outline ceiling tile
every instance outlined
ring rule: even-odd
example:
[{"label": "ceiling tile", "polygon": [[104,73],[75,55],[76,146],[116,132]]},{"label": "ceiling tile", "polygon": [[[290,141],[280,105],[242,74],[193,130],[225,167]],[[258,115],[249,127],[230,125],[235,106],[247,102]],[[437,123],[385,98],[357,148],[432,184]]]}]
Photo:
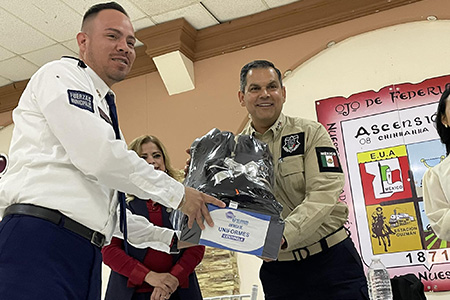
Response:
[{"label": "ceiling tile", "polygon": [[62,43],[60,43],[69,49],[73,52],[78,54],[79,53],[79,49],[78,44],[76,38],[69,40]]},{"label": "ceiling tile", "polygon": [[145,17],[140,19],[132,21],[135,31],[137,31],[144,28],[150,27],[155,25],[155,24],[149,17]]},{"label": "ceiling tile", "polygon": [[57,41],[63,41],[74,37],[80,29],[81,23],[81,15],[66,5],[62,2],[53,0],[28,0],[23,2],[19,5],[14,1],[0,0],[1,7],[17,17],[25,23],[30,25],[36,29]]},{"label": "ceiling tile", "polygon": [[253,14],[266,10],[268,10],[264,3],[259,0],[248,0],[244,1],[240,0],[229,0],[225,1],[221,0],[205,0],[201,2],[219,21],[223,22]]},{"label": "ceiling tile", "polygon": [[16,57],[0,62],[0,76],[9,79],[13,81],[19,81],[23,80],[28,79],[38,70],[38,67],[30,62],[21,57],[17,56]]},{"label": "ceiling tile", "polygon": [[153,16],[162,14],[170,11],[179,9],[200,2],[200,0],[131,0],[143,11],[149,16]]},{"label": "ceiling tile", "polygon": [[6,79],[0,76],[0,86],[3,86],[13,83],[13,81]]},{"label": "ceiling tile", "polygon": [[301,1],[299,0],[262,0],[271,8],[273,8],[286,5],[291,3]]},{"label": "ceiling tile", "polygon": [[[134,27],[135,31],[149,27],[154,26],[155,24],[149,17],[145,17],[140,19],[139,19],[132,22]],[[142,42],[137,39],[136,42],[135,47],[138,47],[144,45]]]},{"label": "ceiling tile", "polygon": [[219,24],[201,4],[195,4],[190,6],[153,17],[153,18],[157,23],[161,23],[176,19],[183,17],[188,22],[197,30]]},{"label": "ceiling tile", "polygon": [[[63,55],[71,55],[78,56],[78,47],[75,37],[81,26],[82,17],[88,8],[104,0],[29,0],[25,1],[11,0],[0,0],[0,87],[19,80],[27,79],[42,65]],[[297,0],[196,0],[114,0],[125,8],[136,30],[140,30],[161,23],[184,17],[192,26],[198,30],[240,17],[251,15],[270,8],[288,4]],[[141,41],[137,41],[136,46],[142,45]]]},{"label": "ceiling tile", "polygon": [[3,9],[0,9],[0,45],[1,45],[8,50],[17,54],[27,53],[28,52],[46,47],[56,42],[43,34]]},{"label": "ceiling tile", "polygon": [[2,47],[0,47],[0,61],[5,60],[11,58],[15,56],[15,54]]},{"label": "ceiling tile", "polygon": [[35,51],[23,55],[24,58],[33,63],[39,66],[41,66],[48,62],[59,59],[63,56],[73,56],[78,57],[78,54],[59,44],[55,44],[55,45]]},{"label": "ceiling tile", "polygon": [[[77,12],[79,12],[80,16],[84,15],[85,12],[93,5],[97,4],[101,2],[106,2],[108,1],[92,0],[60,0],[69,6]],[[135,5],[134,5],[132,1],[128,0],[116,0],[115,2],[119,3],[125,10],[129,16],[131,20],[140,19],[146,15]],[[81,25],[81,16],[79,19]]]},{"label": "ceiling tile", "polygon": [[135,48],[138,47],[145,45],[143,44],[145,43],[143,43],[137,39],[136,38]]}]

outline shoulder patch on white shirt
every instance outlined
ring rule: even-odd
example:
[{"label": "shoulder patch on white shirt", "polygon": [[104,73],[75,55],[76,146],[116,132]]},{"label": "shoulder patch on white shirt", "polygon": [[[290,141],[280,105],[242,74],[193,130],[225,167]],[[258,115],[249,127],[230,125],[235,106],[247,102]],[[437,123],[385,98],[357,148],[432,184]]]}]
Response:
[{"label": "shoulder patch on white shirt", "polygon": [[90,94],[82,91],[72,90],[67,90],[68,93],[69,103],[82,109],[90,111],[93,113],[94,111],[93,100],[93,96]]}]

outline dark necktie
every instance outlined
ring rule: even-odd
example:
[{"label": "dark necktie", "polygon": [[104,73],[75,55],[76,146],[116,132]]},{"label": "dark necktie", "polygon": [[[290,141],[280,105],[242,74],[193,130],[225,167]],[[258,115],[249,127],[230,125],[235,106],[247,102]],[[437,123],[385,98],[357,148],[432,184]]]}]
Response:
[{"label": "dark necktie", "polygon": [[[120,209],[120,230],[122,231],[124,238],[124,248],[126,253],[128,253],[127,231],[126,212],[126,208],[125,193],[118,191],[118,198]],[[116,139],[120,139],[120,133],[119,129],[117,112],[116,105],[114,99],[114,95],[110,93],[106,93],[105,99],[109,107],[109,111],[112,124],[116,137]]]}]

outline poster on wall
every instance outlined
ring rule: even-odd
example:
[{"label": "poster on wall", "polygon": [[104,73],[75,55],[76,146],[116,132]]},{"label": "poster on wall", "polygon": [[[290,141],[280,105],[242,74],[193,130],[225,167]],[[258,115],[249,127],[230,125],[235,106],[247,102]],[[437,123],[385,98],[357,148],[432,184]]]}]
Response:
[{"label": "poster on wall", "polygon": [[444,159],[446,153],[434,126],[437,104],[446,84],[450,82],[450,75],[428,79],[418,84],[405,83],[385,87],[378,91],[368,91],[355,94],[347,98],[335,97],[316,101],[317,120],[324,125],[330,135],[337,150],[346,176],[346,183],[340,199],[348,204],[350,212],[347,226],[366,266],[370,264],[372,256],[379,255],[386,266],[391,276],[413,273],[423,282],[426,291],[450,291],[450,243],[439,239],[434,233],[425,214],[422,196],[422,177],[427,169],[434,166]]}]

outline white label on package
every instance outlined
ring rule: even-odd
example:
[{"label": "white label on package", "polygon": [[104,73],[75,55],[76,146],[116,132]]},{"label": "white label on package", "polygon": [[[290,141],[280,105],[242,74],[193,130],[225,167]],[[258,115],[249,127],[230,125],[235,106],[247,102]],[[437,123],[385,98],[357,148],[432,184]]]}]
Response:
[{"label": "white label on package", "polygon": [[229,205],[229,207],[233,209],[237,209],[238,207],[238,202],[230,200]]},{"label": "white label on package", "polygon": [[206,228],[202,232],[200,238],[200,244],[213,247],[231,250],[257,255],[261,255],[263,250],[270,221],[270,216],[252,212],[244,211],[228,208],[219,208],[208,204],[209,211],[214,222],[214,227],[205,226]]}]

